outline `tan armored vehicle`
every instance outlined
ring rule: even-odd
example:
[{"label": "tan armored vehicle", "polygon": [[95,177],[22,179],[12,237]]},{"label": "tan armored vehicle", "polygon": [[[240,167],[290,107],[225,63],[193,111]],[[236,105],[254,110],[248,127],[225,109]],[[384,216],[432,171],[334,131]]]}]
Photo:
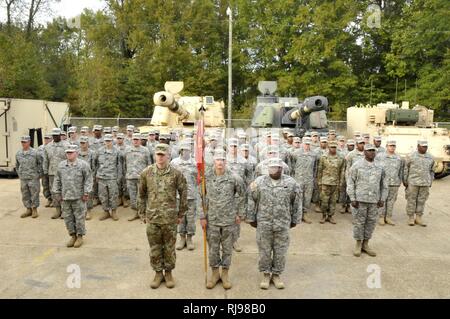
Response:
[{"label": "tan armored vehicle", "polygon": [[417,141],[423,139],[428,141],[428,150],[434,157],[437,165],[435,170],[436,178],[442,178],[450,173],[450,142],[449,131],[445,128],[437,128],[433,122],[434,111],[423,106],[417,105],[410,110],[409,103],[405,101],[401,105],[390,102],[377,104],[376,106],[355,106],[347,108],[347,132],[348,136],[353,136],[355,131],[363,133],[369,133],[372,137],[378,135],[382,137],[382,145],[384,145],[389,138],[397,141],[397,151],[401,156],[405,156],[413,151],[417,148]]},{"label": "tan armored vehicle", "polygon": [[180,93],[184,87],[184,83],[176,81],[169,81],[165,83],[165,91],[154,93],[154,102],[155,106],[150,126],[139,127],[141,132],[146,132],[152,129],[158,129],[162,133],[168,133],[173,130],[180,129],[194,129],[195,122],[200,116],[200,109],[204,109],[204,122],[206,128],[218,127],[225,128],[224,112],[224,105],[223,101],[218,102],[214,100],[214,96],[181,96]]}]

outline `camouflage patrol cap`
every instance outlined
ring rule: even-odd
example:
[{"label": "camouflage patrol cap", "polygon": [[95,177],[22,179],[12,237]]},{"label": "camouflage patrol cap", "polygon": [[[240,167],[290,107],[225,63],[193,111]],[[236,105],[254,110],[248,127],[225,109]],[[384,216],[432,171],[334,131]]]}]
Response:
[{"label": "camouflage patrol cap", "polygon": [[87,143],[89,142],[89,138],[86,136],[81,136],[79,140],[80,143]]},{"label": "camouflage patrol cap", "polygon": [[267,149],[267,153],[279,153],[279,147],[274,145],[269,145]]},{"label": "camouflage patrol cap", "polygon": [[319,136],[319,133],[316,131],[312,131],[311,134],[312,137],[317,136]]},{"label": "camouflage patrol cap", "polygon": [[134,127],[135,129],[134,125],[127,125],[127,131],[134,131]]},{"label": "camouflage patrol cap", "polygon": [[321,138],[320,136],[320,143],[328,143],[328,138],[326,136],[322,136]]},{"label": "camouflage patrol cap", "polygon": [[375,151],[376,149],[376,148],[373,144],[369,144],[369,143],[364,146],[364,151],[371,151],[371,150]]},{"label": "camouflage patrol cap", "polygon": [[396,146],[396,141],[394,140],[388,140],[386,144],[388,146],[392,145]]},{"label": "camouflage patrol cap", "polygon": [[123,133],[118,133],[117,135],[117,139],[124,139],[125,138],[125,134]]},{"label": "camouflage patrol cap", "polygon": [[359,137],[360,138],[356,138],[356,144],[358,144],[365,143],[363,138]]},{"label": "camouflage patrol cap", "polygon": [[293,143],[301,143],[301,138],[299,137],[294,137],[293,139]]},{"label": "camouflage patrol cap", "polygon": [[239,132],[238,134],[238,138],[242,138],[240,139],[245,138],[247,137],[247,134],[244,132]]},{"label": "camouflage patrol cap", "polygon": [[352,139],[348,139],[346,143],[348,145],[355,145],[355,141]]},{"label": "camouflage patrol cap", "polygon": [[119,127],[117,126],[113,126],[112,128],[112,132],[118,132],[119,131]]},{"label": "camouflage patrol cap", "polygon": [[135,140],[140,140],[141,138],[141,134],[139,133],[133,133],[132,135],[132,139]]},{"label": "camouflage patrol cap", "polygon": [[249,150],[249,144],[241,144],[240,149],[243,150]]},{"label": "camouflage patrol cap", "polygon": [[290,131],[287,133],[287,137],[294,137],[294,133]]},{"label": "camouflage patrol cap", "polygon": [[309,137],[311,137],[311,132],[306,132],[304,135],[304,136]]},{"label": "camouflage patrol cap", "polygon": [[159,144],[157,144],[155,148],[155,154],[160,155],[167,155],[169,152],[169,145],[161,143]]},{"label": "camouflage patrol cap", "polygon": [[191,148],[191,145],[187,142],[183,141],[185,142],[181,143],[179,149],[182,150],[189,150],[190,152]]},{"label": "camouflage patrol cap", "polygon": [[279,158],[270,158],[268,161],[268,167],[280,167],[284,166],[282,164],[282,160]]},{"label": "camouflage patrol cap", "polygon": [[155,131],[154,130],[150,130],[148,133],[148,135],[155,135]]},{"label": "camouflage patrol cap", "polygon": [[370,138],[370,134],[368,133],[363,133],[362,136],[364,138]]},{"label": "camouflage patrol cap", "polygon": [[25,135],[21,137],[21,142],[26,142],[31,141],[31,137],[29,135]]},{"label": "camouflage patrol cap", "polygon": [[57,136],[61,135],[61,129],[59,128],[53,128],[52,131],[52,136]]},{"label": "camouflage patrol cap", "polygon": [[68,133],[76,133],[77,131],[77,127],[76,126],[72,126],[68,128]]},{"label": "camouflage patrol cap", "polygon": [[270,130],[266,132],[265,133],[266,138],[267,137],[271,137],[272,136],[272,132]]},{"label": "camouflage patrol cap", "polygon": [[228,145],[231,146],[238,146],[238,139],[236,138],[230,138],[228,141]]},{"label": "camouflage patrol cap", "polygon": [[135,128],[134,131],[134,133],[140,133],[140,129],[139,128]]},{"label": "camouflage patrol cap", "polygon": [[170,140],[171,138],[170,134],[160,134],[159,139],[162,140]]},{"label": "camouflage patrol cap", "polygon": [[67,136],[67,132],[65,131],[61,131],[61,135]]},{"label": "camouflage patrol cap", "polygon": [[111,127],[104,127],[103,130],[104,133],[111,133],[112,131]]},{"label": "camouflage patrol cap", "polygon": [[331,141],[328,143],[328,147],[331,148],[336,148],[338,145],[336,141]]},{"label": "camouflage patrol cap", "polygon": [[141,136],[141,140],[148,140],[148,134],[146,133],[142,133]]},{"label": "camouflage patrol cap", "polygon": [[47,132],[44,136],[44,139],[51,139],[52,138],[52,134],[48,133]]},{"label": "camouflage patrol cap", "polygon": [[226,154],[224,150],[222,149],[216,149],[214,153],[213,159],[216,160],[226,160]]},{"label": "camouflage patrol cap", "polygon": [[344,136],[341,135],[337,137],[338,141],[345,141],[346,140]]},{"label": "camouflage patrol cap", "polygon": [[428,141],[424,140],[418,140],[417,144],[420,146],[428,146]]},{"label": "camouflage patrol cap", "polygon": [[94,131],[101,131],[102,130],[102,126],[100,125],[94,125],[93,130]]},{"label": "camouflage patrol cap", "polygon": [[381,136],[376,136],[372,139],[374,139],[374,141],[381,141],[382,140]]},{"label": "camouflage patrol cap", "polygon": [[336,130],[332,129],[333,130],[329,130],[329,133],[328,131],[329,135],[336,135]]},{"label": "camouflage patrol cap", "polygon": [[88,132],[89,131],[89,127],[87,126],[83,126],[82,128],[81,126],[80,132]]},{"label": "camouflage patrol cap", "polygon": [[68,146],[65,150],[66,153],[70,153],[77,152],[78,150],[78,146],[73,144],[72,144]]},{"label": "camouflage patrol cap", "polygon": [[104,141],[112,141],[113,140],[113,136],[110,134],[105,134],[104,139]]},{"label": "camouflage patrol cap", "polygon": [[306,137],[306,135],[303,139],[303,144],[309,145],[310,143],[311,145],[311,138],[310,137]]}]

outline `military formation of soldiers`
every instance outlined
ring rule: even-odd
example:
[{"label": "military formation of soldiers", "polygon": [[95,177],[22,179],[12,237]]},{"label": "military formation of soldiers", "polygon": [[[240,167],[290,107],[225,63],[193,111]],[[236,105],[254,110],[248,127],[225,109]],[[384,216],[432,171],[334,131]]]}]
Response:
[{"label": "military formation of soldiers", "polygon": [[224,289],[230,289],[232,285],[229,273],[233,251],[243,251],[239,243],[241,223],[245,222],[256,229],[256,241],[259,253],[260,289],[268,289],[271,281],[278,290],[285,288],[281,276],[285,268],[285,260],[289,245],[289,230],[302,222],[311,224],[310,214],[315,211],[322,214],[321,224],[328,222],[333,225],[337,223],[336,211],[352,214],[353,236],[356,243],[353,254],[358,257],[363,253],[376,257],[376,252],[368,245],[377,224],[394,226],[393,209],[401,183],[406,189],[408,225],[427,226],[422,217],[433,179],[434,159],[427,151],[427,141],[418,141],[416,150],[404,159],[396,153],[396,141],[388,140],[383,148],[380,137],[356,132],[350,140],[330,129],[327,133],[306,132],[301,139],[289,129],[277,130],[246,131],[239,129],[225,133],[223,129],[207,130],[204,143],[205,189],[197,184],[198,160],[194,156],[197,145],[195,132],[182,130],[163,134],[156,130],[141,134],[133,125],[126,126],[126,133],[121,133],[119,127],[104,127],[95,124],[93,129],[70,127],[66,133],[55,127],[36,150],[31,147],[31,137],[22,136],[22,149],[16,155],[16,169],[20,179],[22,198],[26,211],[20,216],[37,218],[41,184],[47,207],[55,207],[54,219],[63,218],[70,237],[67,247],[81,248],[86,231],[85,221],[93,218],[93,208],[100,203],[103,211],[99,219],[119,221],[118,206],[129,207],[135,212],[129,221],[140,220],[145,223],[150,250],[150,265],[156,273],[150,287],[157,288],[164,282],[169,289],[176,285],[171,271],[175,268],[176,250],[194,250],[193,237],[196,233],[197,219],[206,233],[211,274],[206,283],[207,289],[213,289],[220,280]]}]

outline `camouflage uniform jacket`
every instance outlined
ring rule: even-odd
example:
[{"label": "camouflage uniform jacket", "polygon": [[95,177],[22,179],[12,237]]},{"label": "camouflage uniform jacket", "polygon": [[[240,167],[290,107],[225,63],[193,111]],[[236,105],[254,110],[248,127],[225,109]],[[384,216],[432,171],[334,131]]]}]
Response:
[{"label": "camouflage uniform jacket", "polygon": [[385,152],[381,152],[376,156],[375,160],[380,163],[383,167],[385,171],[388,186],[400,186],[402,182],[403,178],[404,162],[400,156],[396,154],[389,154]]},{"label": "camouflage uniform jacket", "polygon": [[133,146],[126,148],[123,158],[123,169],[126,179],[138,179],[141,173],[146,167],[150,165],[151,161],[150,158],[150,154],[147,148],[142,146],[136,147]]},{"label": "camouflage uniform jacket", "polygon": [[311,151],[306,151],[303,149],[298,149],[292,153],[291,158],[291,168],[292,172],[291,174],[295,179],[297,181],[303,183],[312,183],[314,180],[316,175],[316,171],[318,163],[318,159],[315,153]]},{"label": "camouflage uniform jacket", "polygon": [[62,195],[62,200],[79,200],[84,195],[88,195],[92,191],[93,183],[92,175],[89,166],[85,161],[76,159],[74,163],[70,163],[67,159],[59,163],[53,186],[53,193]]},{"label": "camouflage uniform jacket", "polygon": [[180,157],[179,157],[171,161],[171,165],[182,173],[186,180],[188,189],[187,194],[187,200],[197,199],[198,195],[197,186],[197,168],[195,160],[192,158],[187,159],[189,160],[184,160]]},{"label": "camouflage uniform jacket", "polygon": [[50,176],[56,175],[59,163],[66,159],[65,151],[69,144],[65,141],[61,141],[57,143],[53,142],[51,142],[45,146],[43,165],[44,174],[47,175],[52,175]]},{"label": "camouflage uniform jacket", "polygon": [[113,146],[110,150],[105,147],[101,147],[97,152],[95,158],[95,169],[97,178],[111,180],[115,179],[116,180],[122,178],[122,166],[120,153],[118,149]]},{"label": "camouflage uniform jacket", "polygon": [[16,154],[16,170],[18,175],[20,179],[36,179],[40,177],[43,173],[41,158],[37,150],[31,148],[27,151],[19,150]]},{"label": "camouflage uniform jacket", "polygon": [[434,178],[434,164],[435,166],[434,158],[429,153],[421,154],[417,151],[416,151],[407,156],[405,161],[403,181],[409,185],[420,186],[431,186],[432,182]]},{"label": "camouflage uniform jacket", "polygon": [[368,203],[376,203],[379,201],[386,201],[388,193],[388,187],[384,169],[380,164],[375,161],[371,163],[365,159],[357,161],[350,169],[350,172],[347,181],[347,193],[351,201],[354,201]]},{"label": "camouflage uniform jacket", "polygon": [[344,180],[345,172],[345,160],[341,155],[337,154],[333,156],[329,153],[322,156],[319,161],[318,170],[318,185],[333,185],[337,186],[342,184]]},{"label": "camouflage uniform jacket", "polygon": [[85,160],[83,161],[87,162],[92,172],[92,175],[95,176],[95,152],[90,149],[89,149],[85,152],[80,150],[79,152],[78,159]]}]

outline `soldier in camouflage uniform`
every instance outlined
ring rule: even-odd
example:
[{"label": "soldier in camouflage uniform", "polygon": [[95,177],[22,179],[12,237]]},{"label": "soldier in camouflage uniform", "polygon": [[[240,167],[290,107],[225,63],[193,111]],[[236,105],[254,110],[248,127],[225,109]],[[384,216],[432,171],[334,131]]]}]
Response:
[{"label": "soldier in camouflage uniform", "polygon": [[[65,141],[61,141],[61,130],[58,128],[53,128],[52,133],[53,141],[45,147],[43,164],[43,168],[44,174],[49,176],[49,183],[50,189],[53,189],[53,184],[57,169],[60,162],[65,160],[66,156],[65,153],[65,149],[70,145]],[[61,217],[61,204],[59,200],[54,198],[52,193],[52,204],[56,209],[56,213],[50,218],[57,219]]]},{"label": "soldier in camouflage uniform", "polygon": [[406,158],[404,169],[403,182],[406,189],[406,194],[407,204],[406,209],[409,220],[408,225],[413,226],[416,224],[425,227],[426,223],[422,219],[426,201],[429,195],[429,188],[431,187],[434,176],[434,168],[435,164],[434,159],[427,151],[428,147],[427,141],[421,140],[418,143],[417,150],[411,154]]},{"label": "soldier in camouflage uniform", "polygon": [[[90,149],[89,148],[89,138],[86,136],[82,136],[79,138],[80,148],[78,158],[80,160],[84,160],[87,164],[88,162],[89,167],[91,170],[92,175],[94,178],[96,174],[95,169],[95,152]],[[86,204],[87,205],[86,220],[88,220],[92,219],[93,198],[93,194],[92,191],[89,195],[89,198]]]},{"label": "soldier in camouflage uniform", "polygon": [[[214,154],[214,166],[207,169],[205,174],[206,188],[207,192],[206,197],[207,214],[201,210],[200,216],[202,227],[206,228],[209,251],[209,263],[212,270],[212,275],[208,280],[206,287],[210,289],[214,288],[218,281],[222,279],[222,284],[225,289],[230,289],[232,285],[230,281],[228,272],[230,268],[233,248],[233,233],[235,229],[235,225],[240,223],[245,216],[244,207],[244,197],[243,182],[241,178],[226,167],[226,153],[222,150],[216,150]],[[222,274],[218,273],[220,265],[222,268]]]},{"label": "soldier in camouflage uniform", "polygon": [[322,224],[327,221],[333,224],[337,224],[333,218],[335,212],[340,186],[343,182],[345,175],[345,160],[341,155],[337,153],[337,144],[334,140],[329,143],[329,149],[327,153],[320,158],[318,168],[318,183],[320,190],[320,204],[323,217],[320,222]]},{"label": "soldier in camouflage uniform", "polygon": [[381,147],[382,140],[381,136],[375,136],[373,139],[374,147],[375,145],[377,154],[380,153],[386,152],[386,150],[382,145]]},{"label": "soldier in camouflage uniform", "polygon": [[127,188],[130,198],[131,203],[131,207],[135,212],[134,216],[127,220],[129,221],[139,219],[137,208],[137,196],[139,180],[139,176],[144,169],[151,164],[150,153],[146,147],[141,146],[140,141],[141,136],[138,132],[133,134],[132,146],[128,147],[125,151],[123,159],[123,170],[125,175]]},{"label": "soldier in camouflage uniform", "polygon": [[316,178],[318,159],[315,153],[310,150],[311,139],[308,137],[304,137],[302,148],[297,150],[291,154],[290,159],[293,178],[300,184],[302,191],[302,200],[303,198],[302,206],[303,210],[302,219],[306,224],[310,224],[313,222],[306,216],[311,206],[312,195]]},{"label": "soldier in camouflage uniform", "polygon": [[[90,147],[95,153],[104,145],[104,141],[102,136],[102,132],[103,128],[101,125],[94,125],[93,130],[93,135],[90,139],[89,143]],[[93,183],[93,206],[97,206],[100,203],[98,193],[98,183],[96,179],[94,179]]]},{"label": "soldier in camouflage uniform", "polygon": [[127,146],[132,146],[133,135],[135,128],[133,125],[127,125],[126,131],[127,129],[127,134],[124,141]]},{"label": "soldier in camouflage uniform", "polygon": [[[43,173],[42,178],[41,181],[43,193],[44,196],[47,200],[45,207],[51,207],[52,203],[51,192],[49,178],[48,174]],[[44,144],[40,145],[37,150],[40,157],[40,159],[42,167],[42,172],[43,172],[44,158],[45,147],[51,142],[52,138],[53,137],[49,134],[45,134],[44,139]]]},{"label": "soldier in camouflage uniform", "polygon": [[[343,214],[347,213],[351,213],[350,208],[350,201],[346,191],[346,177],[342,182],[340,189],[338,202],[342,204],[341,213]],[[355,142],[352,138],[346,141],[346,146],[345,150],[342,150],[341,153],[345,160],[345,173],[347,177],[348,170],[348,166],[347,155],[354,150],[355,146]]]},{"label": "soldier in camouflage uniform", "polygon": [[376,226],[378,214],[378,209],[383,207],[387,197],[388,191],[387,181],[385,176],[385,172],[382,166],[374,160],[376,153],[376,148],[370,144],[364,145],[364,152],[365,158],[356,162],[351,168],[347,180],[347,192],[350,198],[353,209],[353,234],[356,244],[353,254],[358,257],[364,252],[371,256],[376,256],[376,252],[369,247],[369,241]]},{"label": "soldier in camouflage uniform", "polygon": [[52,190],[55,197],[62,199],[62,213],[68,232],[71,237],[70,241],[67,243],[67,247],[72,247],[79,248],[83,243],[83,237],[86,233],[85,225],[86,203],[92,190],[93,182],[93,178],[89,166],[85,161],[77,159],[78,149],[77,145],[70,145],[65,151],[67,155],[67,159],[59,163]]},{"label": "soldier in camouflage uniform", "polygon": [[185,178],[181,172],[169,164],[169,145],[159,144],[155,147],[156,163],[144,169],[140,174],[139,189],[138,212],[142,221],[147,224],[147,236],[150,248],[150,262],[151,266],[156,273],[154,279],[151,284],[151,288],[155,289],[159,287],[162,281],[165,281],[168,288],[173,288],[175,284],[172,274],[176,261],[176,253],[175,248],[177,228],[177,224],[180,224],[187,210],[187,199],[188,187]]},{"label": "soldier in camouflage uniform", "polygon": [[43,173],[41,158],[37,151],[31,147],[31,140],[30,136],[23,136],[21,139],[22,149],[16,153],[16,171],[20,180],[22,199],[22,201],[27,211],[21,215],[21,219],[31,216],[36,219],[38,216],[37,208],[39,207],[39,202],[40,186],[39,180]]},{"label": "soldier in camouflage uniform", "polygon": [[111,217],[114,221],[118,221],[117,210],[118,186],[118,182],[122,177],[122,166],[120,153],[117,148],[113,146],[113,136],[107,133],[104,137],[104,143],[106,144],[97,151],[95,159],[95,173],[96,171],[95,179],[97,180],[99,187],[99,196],[104,213],[100,218],[101,221],[105,220]]},{"label": "soldier in camouflage uniform", "polygon": [[125,136],[123,133],[118,133],[116,139],[116,147],[118,150],[120,155],[122,167],[122,171],[123,173],[121,177],[118,182],[118,188],[119,192],[118,197],[118,201],[117,205],[119,206],[123,205],[124,208],[127,208],[129,205],[129,197],[128,192],[126,186],[126,181],[124,172],[123,168],[123,164],[125,151],[127,147],[124,140]]},{"label": "soldier in camouflage uniform", "polygon": [[388,193],[386,201],[384,207],[380,208],[379,217],[379,224],[382,225],[388,224],[394,226],[395,224],[392,219],[393,208],[396,200],[397,200],[398,190],[403,180],[403,176],[404,162],[400,156],[395,153],[396,145],[396,141],[391,140],[387,142],[387,148],[386,152],[377,152],[375,160],[379,162],[383,167],[385,171],[388,188]]},{"label": "soldier in camouflage uniform", "polygon": [[77,133],[77,128],[76,126],[72,126],[68,128],[68,140],[67,140],[69,143],[70,144],[79,146],[79,139]]},{"label": "soldier in camouflage uniform", "polygon": [[[256,166],[254,174],[254,178],[264,175],[268,175],[268,165],[270,158],[280,158],[280,155],[278,146],[273,145],[269,145],[267,148],[267,158],[263,160]],[[288,165],[283,161],[283,174],[290,175],[290,169]]]},{"label": "soldier in camouflage uniform", "polygon": [[196,211],[198,203],[198,193],[196,181],[197,177],[197,169],[195,160],[191,156],[191,146],[187,143],[182,143],[180,146],[180,156],[170,162],[172,166],[182,172],[187,182],[188,191],[187,194],[187,206],[188,208],[181,222],[178,226],[178,232],[180,236],[180,240],[176,248],[178,250],[182,250],[185,246],[189,250],[194,250],[194,245],[192,239],[196,231]]},{"label": "soldier in camouflage uniform", "polygon": [[320,148],[320,143],[319,136],[318,132],[314,131],[312,132],[311,133],[311,146],[310,146],[313,151],[318,148]]},{"label": "soldier in camouflage uniform", "polygon": [[284,285],[280,277],[285,267],[285,260],[289,245],[289,229],[294,227],[301,222],[302,208],[302,192],[301,187],[292,177],[282,174],[282,168],[281,159],[274,158],[269,161],[269,176],[261,176],[251,183],[249,196],[247,222],[252,226],[256,228],[256,237],[259,253],[259,270],[263,276],[260,286],[261,289],[268,289],[270,284],[270,280],[272,280],[276,288],[283,289]]}]

